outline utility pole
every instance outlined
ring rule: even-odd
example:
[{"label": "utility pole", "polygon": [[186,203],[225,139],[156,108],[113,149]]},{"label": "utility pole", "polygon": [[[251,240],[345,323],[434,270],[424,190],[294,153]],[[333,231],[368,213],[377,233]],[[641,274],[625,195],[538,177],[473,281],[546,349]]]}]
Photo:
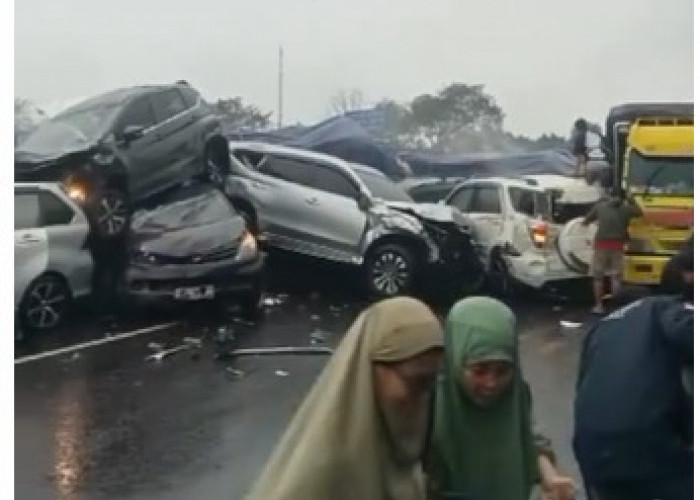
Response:
[{"label": "utility pole", "polygon": [[283,111],[283,49],[280,44],[279,51],[279,67],[278,74],[279,72],[278,93],[278,129],[282,129]]}]

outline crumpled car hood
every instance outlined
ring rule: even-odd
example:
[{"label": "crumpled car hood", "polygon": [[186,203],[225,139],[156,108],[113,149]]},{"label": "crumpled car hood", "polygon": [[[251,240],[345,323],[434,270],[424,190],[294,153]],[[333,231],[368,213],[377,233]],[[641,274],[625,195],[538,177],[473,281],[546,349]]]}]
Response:
[{"label": "crumpled car hood", "polygon": [[54,150],[50,152],[37,152],[22,150],[15,150],[15,168],[26,169],[33,169],[52,166],[57,162],[68,158],[87,157],[96,150],[96,146],[91,146],[83,148]]},{"label": "crumpled car hood", "polygon": [[245,224],[242,218],[232,218],[232,219],[202,226],[188,227],[176,230],[157,231],[153,229],[131,231],[131,249],[145,253],[174,257],[184,257],[202,254],[207,254],[220,249],[233,246],[234,242],[241,238],[245,231]]},{"label": "crumpled car hood", "polygon": [[461,225],[461,222],[457,216],[457,213],[452,206],[424,203],[390,202],[386,202],[387,206],[405,213],[407,211],[415,214],[424,219],[436,222],[454,222]]}]

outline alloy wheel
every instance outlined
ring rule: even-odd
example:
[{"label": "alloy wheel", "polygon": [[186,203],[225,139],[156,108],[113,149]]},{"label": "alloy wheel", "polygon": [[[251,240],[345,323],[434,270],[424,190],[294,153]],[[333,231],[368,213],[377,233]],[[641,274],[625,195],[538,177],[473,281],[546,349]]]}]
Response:
[{"label": "alloy wheel", "polygon": [[125,228],[128,217],[128,206],[121,194],[114,192],[106,192],[100,199],[96,209],[97,220],[101,233],[108,236],[115,236],[121,233]]},{"label": "alloy wheel", "polygon": [[26,299],[24,310],[24,318],[28,327],[35,329],[49,329],[58,325],[63,318],[69,298],[66,288],[60,283],[54,280],[43,280],[38,282],[30,289]]},{"label": "alloy wheel", "polygon": [[376,290],[380,292],[382,295],[389,296],[397,295],[405,289],[409,282],[410,276],[410,270],[408,261],[403,256],[396,252],[389,251],[378,255],[372,266],[372,282]]}]

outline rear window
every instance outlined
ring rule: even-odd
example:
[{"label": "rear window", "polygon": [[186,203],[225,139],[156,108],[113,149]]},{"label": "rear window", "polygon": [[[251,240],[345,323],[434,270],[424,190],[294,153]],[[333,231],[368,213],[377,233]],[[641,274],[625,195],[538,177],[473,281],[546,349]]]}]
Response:
[{"label": "rear window", "polygon": [[511,203],[515,211],[519,213],[533,218],[540,217],[544,219],[549,219],[550,212],[548,195],[544,192],[515,187],[508,188]]}]

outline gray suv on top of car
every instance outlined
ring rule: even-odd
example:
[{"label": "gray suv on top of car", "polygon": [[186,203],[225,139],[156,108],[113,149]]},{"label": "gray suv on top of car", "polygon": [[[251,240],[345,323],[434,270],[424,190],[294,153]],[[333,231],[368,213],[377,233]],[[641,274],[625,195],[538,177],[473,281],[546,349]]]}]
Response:
[{"label": "gray suv on top of car", "polygon": [[453,230],[469,240],[468,229],[463,232],[454,219],[460,216],[452,208],[435,205],[428,207],[417,206],[406,193],[380,172],[327,155],[289,147],[253,142],[231,142],[231,174],[225,182],[225,192],[234,205],[247,219],[249,225],[262,241],[273,247],[324,259],[363,267],[367,287],[373,295],[390,296],[406,293],[413,285],[419,272],[424,266],[444,262],[439,233],[445,235]]},{"label": "gray suv on top of car", "polygon": [[228,148],[219,121],[195,89],[183,82],[170,85],[138,86],[112,91],[87,100],[66,110],[40,125],[15,149],[15,181],[57,181],[66,185],[69,193],[85,207],[91,223],[101,237],[121,236],[127,227],[132,204],[143,200],[149,196],[200,175],[220,184],[229,166]]}]

